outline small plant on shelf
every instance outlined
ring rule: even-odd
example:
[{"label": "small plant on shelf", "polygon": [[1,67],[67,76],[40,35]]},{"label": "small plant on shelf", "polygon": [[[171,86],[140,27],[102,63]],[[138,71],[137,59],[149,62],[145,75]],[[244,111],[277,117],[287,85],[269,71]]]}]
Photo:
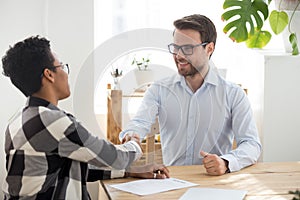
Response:
[{"label": "small plant on shelf", "polygon": [[150,61],[149,57],[144,58],[143,56],[141,60],[137,60],[135,56],[132,62],[131,65],[136,65],[139,71],[140,70],[147,70],[149,66]]}]

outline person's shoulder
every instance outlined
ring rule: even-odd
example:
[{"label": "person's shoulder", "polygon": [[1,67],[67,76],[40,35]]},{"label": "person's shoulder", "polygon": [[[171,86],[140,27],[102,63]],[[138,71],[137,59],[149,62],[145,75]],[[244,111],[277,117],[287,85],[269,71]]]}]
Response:
[{"label": "person's shoulder", "polygon": [[179,74],[173,74],[173,75],[166,77],[160,79],[154,82],[153,84],[157,86],[163,86],[170,87],[174,85],[175,83],[180,81],[180,79],[178,75]]},{"label": "person's shoulder", "polygon": [[221,81],[222,85],[223,85],[229,88],[236,89],[240,86],[238,84],[231,81],[229,81],[224,79]]},{"label": "person's shoulder", "polygon": [[228,96],[229,97],[233,98],[234,96],[234,99],[245,99],[247,95],[246,91],[244,90],[240,84],[233,82],[225,80],[223,83],[223,85],[225,89]]},{"label": "person's shoulder", "polygon": [[241,90],[241,85],[237,83],[227,80],[223,78],[220,78],[219,80],[219,84],[222,85],[222,86],[232,90]]},{"label": "person's shoulder", "polygon": [[64,121],[69,124],[72,120],[70,118],[74,116],[68,114],[62,110],[58,109],[53,109],[48,107],[40,106],[39,105],[38,110],[39,114],[43,120],[44,121],[52,121],[52,122],[60,120],[60,121]]}]

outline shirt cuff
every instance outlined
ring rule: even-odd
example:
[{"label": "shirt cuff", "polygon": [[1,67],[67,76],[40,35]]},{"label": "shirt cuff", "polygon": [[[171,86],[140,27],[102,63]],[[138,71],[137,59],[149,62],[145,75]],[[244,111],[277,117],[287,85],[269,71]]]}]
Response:
[{"label": "shirt cuff", "polygon": [[241,169],[239,164],[237,160],[234,156],[230,154],[226,154],[226,155],[219,156],[223,159],[227,160],[228,162],[228,169],[231,171],[229,172],[239,171]]},{"label": "shirt cuff", "polygon": [[140,146],[137,142],[133,141],[130,141],[126,143],[130,143],[134,145],[136,150],[136,154],[135,161],[141,158],[143,154],[142,150]]},{"label": "shirt cuff", "polygon": [[125,174],[125,169],[121,170],[117,170],[113,169],[111,171],[111,179],[118,178],[123,178]]}]

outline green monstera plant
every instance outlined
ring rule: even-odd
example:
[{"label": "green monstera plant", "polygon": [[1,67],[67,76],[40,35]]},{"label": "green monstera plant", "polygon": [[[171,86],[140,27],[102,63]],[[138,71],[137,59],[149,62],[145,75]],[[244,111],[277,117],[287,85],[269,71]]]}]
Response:
[{"label": "green monstera plant", "polygon": [[[300,0],[295,0],[298,1],[292,15],[290,19],[285,11],[273,10],[269,16],[269,6],[272,0],[268,0],[268,4],[263,0],[225,0],[223,6],[225,11],[222,15],[222,20],[227,21],[227,23],[223,29],[224,33],[229,33],[229,38],[236,42],[245,42],[248,48],[262,48],[268,44],[271,39],[272,35],[269,31],[263,30],[265,21],[269,20],[270,26],[275,34],[279,34],[289,25],[298,6],[299,6]],[[299,55],[299,50],[298,50],[296,33],[291,32],[290,27],[289,28],[290,33],[289,40],[292,46],[292,55]]]}]

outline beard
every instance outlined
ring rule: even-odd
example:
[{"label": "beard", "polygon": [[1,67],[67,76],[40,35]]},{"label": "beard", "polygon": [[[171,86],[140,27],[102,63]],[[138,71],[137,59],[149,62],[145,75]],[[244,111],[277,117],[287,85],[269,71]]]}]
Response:
[{"label": "beard", "polygon": [[201,67],[196,67],[189,61],[185,59],[181,58],[181,59],[176,60],[176,63],[178,71],[179,74],[185,77],[189,77],[188,76],[192,77],[197,74],[201,74],[200,73],[203,68],[203,67],[199,66]]},{"label": "beard", "polygon": [[190,76],[194,76],[194,75],[199,73],[197,69],[192,65],[190,63],[190,65],[189,69],[183,69],[178,67],[178,73],[183,76],[186,77]]}]

